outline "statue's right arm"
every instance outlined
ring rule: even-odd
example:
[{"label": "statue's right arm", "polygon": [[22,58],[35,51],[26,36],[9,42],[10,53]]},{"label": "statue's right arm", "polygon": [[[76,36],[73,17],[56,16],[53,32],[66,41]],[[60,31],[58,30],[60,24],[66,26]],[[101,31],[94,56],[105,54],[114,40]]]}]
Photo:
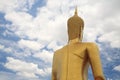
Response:
[{"label": "statue's right arm", "polygon": [[87,50],[88,52],[89,61],[91,65],[92,71],[94,76],[94,80],[105,80],[102,69],[102,66],[100,58],[99,50],[96,44],[95,43],[91,43],[90,45],[89,43],[89,46]]},{"label": "statue's right arm", "polygon": [[56,65],[54,64],[56,64],[55,60],[56,62],[55,57],[55,53],[54,53],[52,66],[52,77],[51,75],[52,80],[57,80],[56,77]]}]

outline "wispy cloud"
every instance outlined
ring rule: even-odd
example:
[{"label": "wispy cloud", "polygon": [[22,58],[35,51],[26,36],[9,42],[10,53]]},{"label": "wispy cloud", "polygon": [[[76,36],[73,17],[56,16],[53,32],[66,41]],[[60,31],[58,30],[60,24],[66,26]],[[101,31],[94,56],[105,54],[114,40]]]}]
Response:
[{"label": "wispy cloud", "polygon": [[120,71],[120,65],[117,66],[116,67],[115,65],[114,70],[119,71]]}]

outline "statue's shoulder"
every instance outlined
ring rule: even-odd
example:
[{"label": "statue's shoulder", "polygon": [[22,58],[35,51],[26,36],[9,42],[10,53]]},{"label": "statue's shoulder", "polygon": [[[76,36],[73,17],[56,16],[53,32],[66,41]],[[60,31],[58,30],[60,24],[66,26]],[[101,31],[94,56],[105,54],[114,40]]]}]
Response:
[{"label": "statue's shoulder", "polygon": [[54,55],[57,55],[60,51],[60,49],[59,49],[55,51],[54,50]]},{"label": "statue's shoulder", "polygon": [[54,55],[62,53],[65,51],[67,45],[66,45],[61,48],[55,51],[54,50]]},{"label": "statue's shoulder", "polygon": [[98,47],[96,43],[92,42],[87,42],[83,43],[87,46],[85,47],[90,49],[91,48],[97,48]]},{"label": "statue's shoulder", "polygon": [[93,42],[84,42],[81,44],[87,47],[97,47],[97,44]]},{"label": "statue's shoulder", "polygon": [[92,42],[84,42],[85,44],[90,45],[96,45],[96,43]]}]

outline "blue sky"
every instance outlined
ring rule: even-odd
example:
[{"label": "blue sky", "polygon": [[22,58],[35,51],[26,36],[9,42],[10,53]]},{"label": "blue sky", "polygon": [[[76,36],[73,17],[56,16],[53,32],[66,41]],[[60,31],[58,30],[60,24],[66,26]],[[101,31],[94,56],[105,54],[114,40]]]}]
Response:
[{"label": "blue sky", "polygon": [[[72,0],[1,0],[0,3],[0,80],[50,80],[51,74],[51,68],[53,55],[54,51],[58,49],[67,44],[67,22],[68,18],[74,14],[74,9],[75,5],[78,5],[78,13],[83,19],[85,23],[84,36],[83,42],[94,42],[98,44],[100,50],[100,54],[103,67],[104,74],[106,78],[106,80],[119,80],[120,78],[120,35],[119,37],[120,31],[120,23],[119,25],[120,19],[120,13],[119,9],[120,5],[119,6],[120,1],[118,0],[98,0],[100,1],[92,0],[80,0],[76,1]],[[92,73],[90,69],[89,74],[89,80],[93,80]]]}]

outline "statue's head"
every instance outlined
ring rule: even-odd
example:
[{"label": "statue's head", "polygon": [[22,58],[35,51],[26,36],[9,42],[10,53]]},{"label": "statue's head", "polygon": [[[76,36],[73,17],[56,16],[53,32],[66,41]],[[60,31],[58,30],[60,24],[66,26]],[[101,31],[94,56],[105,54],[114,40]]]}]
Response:
[{"label": "statue's head", "polygon": [[74,16],[72,16],[72,17],[68,19],[68,24],[67,22],[68,28],[68,33],[69,41],[75,39],[75,38],[79,38],[79,40],[82,40],[83,31],[84,27],[84,20],[83,22],[82,18],[80,18],[77,14],[77,9],[76,7]]}]

